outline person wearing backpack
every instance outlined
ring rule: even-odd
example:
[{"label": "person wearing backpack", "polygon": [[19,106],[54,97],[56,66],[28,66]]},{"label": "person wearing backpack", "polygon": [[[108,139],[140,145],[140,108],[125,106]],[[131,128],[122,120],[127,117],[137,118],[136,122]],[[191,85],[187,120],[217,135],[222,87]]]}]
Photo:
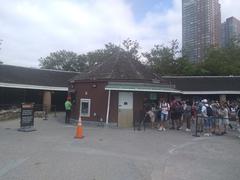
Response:
[{"label": "person wearing backpack", "polygon": [[208,127],[208,131],[209,135],[212,135],[213,129],[212,130],[213,126],[213,117],[214,119],[213,115],[213,111],[211,105],[209,105],[207,104],[206,110],[207,108],[207,112],[208,120],[207,118]]},{"label": "person wearing backpack", "polygon": [[181,130],[182,126],[182,122],[181,118],[182,120],[183,108],[182,103],[179,101],[177,101],[175,109],[175,113],[176,119],[175,118],[177,126],[177,130]]},{"label": "person wearing backpack", "polygon": [[166,131],[165,125],[167,120],[168,120],[168,116],[170,108],[169,102],[168,104],[165,100],[161,101],[159,103],[159,108],[161,111],[160,125],[158,130],[161,131]]},{"label": "person wearing backpack", "polygon": [[191,119],[192,113],[191,115],[192,109],[192,107],[189,101],[186,101],[186,103],[183,114],[184,119],[186,122],[187,127],[186,128],[186,132],[190,132],[191,130]]},{"label": "person wearing backpack", "polygon": [[205,104],[202,107],[202,115],[204,123],[204,127],[205,131],[204,136],[209,136],[213,135],[211,134],[212,118],[211,116],[213,115],[211,107],[209,106],[206,99],[205,98],[202,102]]}]

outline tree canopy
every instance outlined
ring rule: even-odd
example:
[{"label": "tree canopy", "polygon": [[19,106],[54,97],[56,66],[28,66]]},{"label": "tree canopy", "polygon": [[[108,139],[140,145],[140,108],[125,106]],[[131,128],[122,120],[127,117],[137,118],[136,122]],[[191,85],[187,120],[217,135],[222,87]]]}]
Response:
[{"label": "tree canopy", "polygon": [[179,44],[177,40],[173,40],[170,44],[170,46],[160,45],[155,45],[150,51],[150,52],[143,53],[143,55],[147,60],[147,64],[150,65],[155,72],[161,75],[190,75],[194,74],[193,69],[193,64],[190,63],[186,58],[180,57],[181,51],[179,47]]},{"label": "tree canopy", "polygon": [[121,45],[116,45],[112,43],[105,44],[104,48],[93,51],[83,54],[78,54],[70,51],[62,50],[52,53],[48,56],[39,60],[41,68],[61,70],[82,72],[86,72],[105,61],[110,61],[116,59],[130,59],[140,61],[144,58],[146,59],[146,66],[150,66],[155,73],[162,75],[183,75],[187,76],[189,75],[193,76],[202,75],[216,75],[214,76],[223,75],[240,75],[240,40],[235,40],[231,45],[226,48],[210,48],[205,58],[202,62],[198,63],[193,63],[185,57],[181,57],[181,49],[179,48],[179,44],[177,40],[173,40],[168,46],[164,45],[156,45],[148,52],[140,54],[139,52],[140,46],[138,42],[130,39],[125,39]]},{"label": "tree canopy", "polygon": [[139,60],[140,56],[139,55],[139,45],[137,41],[133,41],[133,40],[128,39],[123,41],[122,46],[123,47],[110,43],[106,44],[104,48],[89,52],[85,54],[81,54],[79,55],[75,53],[70,51],[62,50],[52,53],[48,56],[44,58],[39,58],[40,66],[41,68],[58,70],[73,71],[81,72],[88,71],[99,64],[100,64],[105,61],[110,61],[114,59],[119,59],[126,58],[130,59]]},{"label": "tree canopy", "polygon": [[80,69],[84,63],[84,62],[79,61],[78,56],[76,53],[69,51],[63,50],[61,50],[56,52],[50,53],[50,55],[44,58],[41,58],[39,59],[40,65],[41,68],[58,70],[75,71],[79,71],[79,67]]},{"label": "tree canopy", "polygon": [[225,76],[232,75],[240,75],[240,45],[239,40],[234,40],[228,47],[224,48],[209,48],[208,52],[205,59],[199,63],[193,63],[189,60],[184,57],[178,56],[181,52],[178,45],[178,43],[176,40],[171,42],[170,46],[160,45],[155,45],[151,50],[151,51],[143,54],[147,60],[147,64],[150,65],[155,72],[161,75],[182,75],[189,76],[187,75],[196,76],[217,76],[221,75]]}]

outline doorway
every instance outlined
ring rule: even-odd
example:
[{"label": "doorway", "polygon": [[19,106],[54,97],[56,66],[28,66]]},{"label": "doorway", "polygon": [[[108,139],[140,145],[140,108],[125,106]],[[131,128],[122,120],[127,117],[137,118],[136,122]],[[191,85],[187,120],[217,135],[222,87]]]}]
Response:
[{"label": "doorway", "polygon": [[132,127],[133,125],[133,93],[131,92],[119,92],[118,110],[118,127],[126,128],[128,127]]}]

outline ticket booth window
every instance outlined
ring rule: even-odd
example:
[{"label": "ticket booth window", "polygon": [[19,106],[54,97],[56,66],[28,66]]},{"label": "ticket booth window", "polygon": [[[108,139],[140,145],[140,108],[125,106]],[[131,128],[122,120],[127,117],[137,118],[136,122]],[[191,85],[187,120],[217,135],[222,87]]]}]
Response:
[{"label": "ticket booth window", "polygon": [[82,117],[90,117],[90,110],[91,100],[89,99],[80,99],[80,113]]}]

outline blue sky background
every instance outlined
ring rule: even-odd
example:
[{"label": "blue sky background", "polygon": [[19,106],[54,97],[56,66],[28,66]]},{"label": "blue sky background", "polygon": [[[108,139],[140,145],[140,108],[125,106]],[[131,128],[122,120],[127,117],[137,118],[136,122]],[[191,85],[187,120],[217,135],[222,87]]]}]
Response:
[{"label": "blue sky background", "polygon": [[[31,67],[38,67],[40,57],[47,57],[50,53],[63,49],[81,54],[101,48],[108,42],[119,44],[125,39],[130,38],[139,42],[141,47],[141,52],[149,51],[156,44],[163,44],[168,45],[171,40],[178,39],[181,46],[182,31],[181,4],[182,0],[8,0],[0,0],[0,37],[3,41],[1,46],[0,55],[0,60],[7,64]],[[227,17],[234,16],[240,19],[240,1],[232,0],[220,0],[222,7],[222,21]]]},{"label": "blue sky background", "polygon": [[133,0],[131,1],[127,0],[125,1],[129,3],[133,6],[132,7],[135,17],[137,21],[141,21],[145,16],[146,13],[151,12],[159,13],[160,12],[165,12],[171,7],[172,3],[172,1],[170,0]]}]

